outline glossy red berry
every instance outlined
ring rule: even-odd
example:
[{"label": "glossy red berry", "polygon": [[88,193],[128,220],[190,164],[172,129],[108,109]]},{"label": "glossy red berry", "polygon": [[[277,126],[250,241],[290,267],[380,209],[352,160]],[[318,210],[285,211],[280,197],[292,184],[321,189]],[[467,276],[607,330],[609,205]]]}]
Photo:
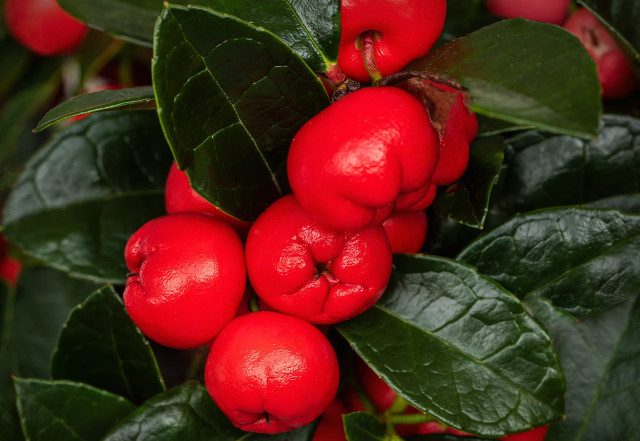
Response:
[{"label": "glossy red berry", "polygon": [[622,98],[637,89],[640,83],[634,74],[631,67],[616,42],[607,30],[591,12],[584,8],[580,8],[574,12],[564,24],[564,28],[571,32],[578,37],[596,63],[598,75],[602,88],[602,97],[608,99]]},{"label": "glossy red berry", "polygon": [[565,19],[569,11],[570,0],[486,0],[487,9],[493,14],[505,18],[511,18],[522,17],[530,20],[560,25]]},{"label": "glossy red berry", "polygon": [[56,0],[7,0],[5,4],[5,17],[9,30],[18,41],[31,50],[41,55],[59,55],[73,50],[79,46],[87,31],[87,27],[70,15],[59,6]]},{"label": "glossy red berry", "polygon": [[391,87],[376,87],[358,90],[341,99],[307,122],[295,136],[290,149],[287,163],[289,180],[296,198],[302,207],[322,223],[337,230],[351,231],[382,223],[395,208],[399,210],[410,209],[424,199],[437,163],[439,148],[438,136],[423,105],[407,92]]},{"label": "glossy red berry", "polygon": [[247,269],[252,286],[263,301],[276,310],[318,324],[330,324],[349,319],[369,308],[379,299],[387,285],[392,270],[392,257],[388,240],[381,226],[371,227],[355,232],[344,232],[333,230],[321,224],[303,210],[291,194],[275,202],[257,219],[248,236],[246,247]]},{"label": "glossy red berry", "polygon": [[446,12],[446,0],[341,0],[341,35],[338,59],[338,67],[348,77],[361,82],[369,82],[371,78],[363,59],[363,33],[373,31],[373,57],[375,65],[383,77],[396,73],[410,62],[427,54],[440,35],[443,28]]},{"label": "glossy red berry", "polygon": [[185,172],[178,169],[177,164],[174,162],[171,167],[167,179],[165,189],[165,205],[167,213],[175,213],[187,211],[196,211],[208,213],[232,226],[242,237],[246,237],[252,223],[242,221],[224,212],[208,201],[194,190],[189,183],[189,179]]},{"label": "glossy red berry", "polygon": [[312,325],[300,319],[275,312],[255,312],[236,318],[221,332],[212,345],[205,369],[205,379],[208,392],[219,407],[236,427],[248,431],[273,434],[292,430],[310,423],[325,411],[336,395],[339,378],[339,369],[335,352],[326,337]]},{"label": "glossy red berry", "polygon": [[184,349],[197,347],[209,343],[235,315],[245,290],[246,274],[242,243],[237,234],[231,227],[207,214],[192,212],[187,212],[163,216],[147,223],[131,236],[125,248],[125,260],[131,273],[127,279],[124,295],[125,306],[131,318],[145,335],[159,343],[173,348]]},{"label": "glossy red berry", "polygon": [[421,249],[426,238],[428,222],[426,212],[422,210],[420,211],[406,211],[393,213],[382,225],[390,243],[392,253],[418,253]]},{"label": "glossy red berry", "polygon": [[548,431],[548,426],[541,426],[528,431],[510,435],[504,437],[499,439],[506,441],[543,441],[545,438]]},{"label": "glossy red berry", "polygon": [[344,428],[343,418],[342,415],[348,413],[347,409],[341,398],[337,397],[336,398],[325,411],[321,419],[312,441],[347,441]]}]

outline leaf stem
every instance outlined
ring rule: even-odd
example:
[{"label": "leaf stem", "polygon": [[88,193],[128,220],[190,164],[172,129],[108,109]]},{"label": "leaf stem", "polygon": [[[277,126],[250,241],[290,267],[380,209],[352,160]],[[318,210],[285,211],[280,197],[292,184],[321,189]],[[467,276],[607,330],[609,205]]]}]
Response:
[{"label": "leaf stem", "polygon": [[391,414],[400,414],[404,413],[409,405],[409,404],[404,398],[399,395],[397,395],[394,401],[390,407],[388,408],[388,412]]},{"label": "leaf stem", "polygon": [[390,420],[395,424],[419,424],[429,422],[436,421],[432,416],[427,414],[421,413],[417,413],[415,414],[398,414],[390,415]]}]

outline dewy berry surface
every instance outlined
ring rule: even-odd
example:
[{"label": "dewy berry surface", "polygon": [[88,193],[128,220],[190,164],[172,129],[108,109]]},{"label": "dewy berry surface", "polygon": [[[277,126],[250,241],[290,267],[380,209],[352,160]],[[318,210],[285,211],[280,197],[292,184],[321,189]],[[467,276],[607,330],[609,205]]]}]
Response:
[{"label": "dewy berry surface", "polygon": [[341,36],[338,59],[340,70],[348,77],[361,82],[368,82],[372,79],[365,65],[363,52],[362,37],[365,32],[373,32],[373,58],[377,69],[383,77],[396,73],[410,62],[427,54],[440,35],[444,24],[446,13],[446,0],[341,0]]},{"label": "dewy berry surface", "polygon": [[318,220],[331,228],[344,231],[355,230],[382,223],[390,214],[394,207],[399,210],[410,209],[424,199],[437,163],[439,151],[438,136],[423,105],[409,93],[392,87],[375,87],[358,90],[344,97],[307,122],[295,136],[289,151],[287,166],[290,184],[300,205]]},{"label": "dewy berry surface", "polygon": [[59,6],[56,0],[7,0],[5,4],[5,20],[13,36],[26,47],[41,55],[57,55],[66,53],[77,48],[83,40],[88,28],[65,11]]},{"label": "dewy berry surface", "polygon": [[248,236],[246,247],[247,268],[251,284],[260,298],[271,307],[281,312],[299,317],[316,324],[330,324],[349,319],[371,307],[382,295],[390,277],[392,266],[392,257],[389,242],[381,225],[349,233],[333,230],[324,226],[303,210],[291,194],[275,202],[257,219]]},{"label": "dewy berry surface", "polygon": [[130,237],[125,249],[125,259],[130,272],[124,292],[124,301],[127,311],[132,319],[145,335],[161,344],[178,349],[194,348],[209,343],[235,315],[245,290],[246,274],[243,247],[238,235],[230,226],[208,214],[192,212],[186,212],[167,215],[150,221]]},{"label": "dewy berry surface", "polygon": [[310,423],[322,414],[334,399],[338,388],[339,372],[336,354],[326,337],[312,325],[300,319],[279,313],[262,311],[244,315],[233,320],[220,334],[213,343],[206,365],[205,378],[207,390],[219,407],[236,427],[248,431],[273,434],[292,430]]}]

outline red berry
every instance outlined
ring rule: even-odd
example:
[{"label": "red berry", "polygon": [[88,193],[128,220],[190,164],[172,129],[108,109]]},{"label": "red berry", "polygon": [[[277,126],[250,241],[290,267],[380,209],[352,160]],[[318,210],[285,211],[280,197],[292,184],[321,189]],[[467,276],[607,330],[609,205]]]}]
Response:
[{"label": "red berry", "polygon": [[56,0],[7,0],[5,4],[5,18],[9,29],[15,38],[25,46],[40,55],[59,55],[73,50],[79,46],[87,31],[87,27],[70,15],[59,6]]},{"label": "red berry", "polygon": [[251,283],[256,292],[268,305],[281,312],[299,317],[312,323],[329,324],[349,319],[369,308],[380,298],[388,282],[392,266],[392,258],[389,243],[383,229],[379,226],[348,233],[333,230],[322,225],[301,208],[293,196],[288,195],[275,202],[257,219],[248,236],[246,247],[247,269]]},{"label": "red berry", "polygon": [[427,216],[425,210],[419,211],[406,211],[393,213],[382,225],[389,240],[391,247],[392,253],[418,253],[421,249],[427,236]]},{"label": "red berry", "polygon": [[563,27],[578,37],[596,63],[598,75],[602,88],[602,97],[608,99],[621,98],[635,91],[640,83],[635,76],[629,63],[613,38],[595,16],[585,8],[579,8],[565,23]]},{"label": "red berry", "polygon": [[438,136],[423,105],[407,92],[391,87],[364,88],[346,96],[307,122],[295,136],[290,149],[287,163],[289,180],[296,198],[302,207],[322,223],[337,230],[351,231],[382,223],[390,214],[394,207],[399,210],[409,209],[423,199],[429,188],[431,176],[436,167],[439,150]]},{"label": "red berry", "polygon": [[294,317],[272,312],[256,312],[236,318],[223,330],[213,343],[205,368],[205,379],[208,392],[219,407],[237,428],[248,431],[273,434],[292,430],[310,423],[322,414],[333,400],[338,389],[339,371],[336,355],[329,341],[313,325]]},{"label": "red berry", "polygon": [[124,293],[124,302],[129,315],[145,335],[161,344],[178,349],[194,348],[209,343],[235,315],[243,295],[246,281],[246,273],[242,243],[234,230],[226,224],[204,213],[186,212],[163,216],[147,223],[131,236],[125,248],[125,260],[132,274],[128,277]]},{"label": "red berry", "polygon": [[509,18],[523,17],[530,20],[555,24],[559,25],[563,23],[568,13],[570,0],[487,0],[486,5],[489,12],[500,17]]},{"label": "red berry", "polygon": [[246,237],[252,223],[242,221],[222,211],[199,194],[190,186],[189,179],[185,172],[178,169],[177,164],[174,162],[171,167],[168,175],[165,190],[165,205],[167,213],[174,213],[188,211],[196,211],[208,213],[231,225],[238,233],[242,237]]},{"label": "red berry", "polygon": [[543,441],[546,436],[548,430],[548,426],[541,426],[528,431],[510,435],[504,437],[499,439],[506,441]]},{"label": "red berry", "polygon": [[363,60],[362,35],[368,31],[374,31],[373,56],[377,68],[383,77],[396,73],[410,62],[427,54],[440,35],[443,27],[446,13],[446,0],[341,0],[341,35],[338,59],[338,66],[346,76],[361,82],[369,82],[371,78]]},{"label": "red berry", "polygon": [[345,433],[342,415],[348,412],[346,407],[342,400],[337,396],[324,413],[321,419],[312,441],[347,441]]}]

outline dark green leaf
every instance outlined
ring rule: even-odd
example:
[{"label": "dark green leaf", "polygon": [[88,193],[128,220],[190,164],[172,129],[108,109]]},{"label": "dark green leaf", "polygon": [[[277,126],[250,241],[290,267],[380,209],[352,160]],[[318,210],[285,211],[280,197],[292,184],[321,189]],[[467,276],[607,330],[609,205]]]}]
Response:
[{"label": "dark green leaf", "polygon": [[517,216],[508,222],[474,241],[458,255],[458,260],[477,267],[480,272],[490,277],[521,298],[531,293],[551,299],[558,306],[581,318],[607,309],[626,300],[640,290],[640,261],[637,257],[640,253],[640,216],[629,215],[614,211],[580,208],[545,210]]},{"label": "dark green leaf", "polygon": [[23,437],[21,432],[19,419],[15,401],[15,392],[13,386],[12,376],[16,371],[16,348],[10,344],[14,309],[16,294],[16,290],[8,288],[4,283],[0,282],[0,288],[2,291],[2,309],[3,313],[2,322],[3,325],[0,329],[0,434],[9,441],[22,441]]},{"label": "dark green leaf", "polygon": [[325,72],[331,65],[336,63],[340,36],[340,0],[305,0],[301,1],[281,0],[274,0],[259,2],[252,0],[204,0],[208,6],[219,12],[233,15],[252,24],[269,30],[300,55],[300,56],[314,71]]},{"label": "dark green leaf", "polygon": [[558,26],[519,19],[501,21],[450,43],[408,66],[406,70],[416,70],[443,74],[457,80],[470,91],[472,98],[472,110],[479,114],[507,121],[519,125],[528,125],[559,133],[590,138],[596,136],[601,112],[600,85],[596,72],[595,64],[578,39]]},{"label": "dark green leaf", "polygon": [[71,310],[80,303],[97,287],[93,284],[70,278],[61,272],[44,268],[27,268],[21,275],[18,290],[13,321],[11,343],[16,349],[17,372],[21,376],[26,377],[49,378],[50,373],[49,364],[57,341],[58,335]]},{"label": "dark green leaf", "polygon": [[503,137],[496,136],[489,138],[481,138],[475,141],[470,148],[469,165],[463,177],[456,183],[439,193],[434,203],[435,212],[442,217],[448,217],[461,223],[474,228],[482,228],[486,218],[492,189],[497,180],[501,169],[503,158]]},{"label": "dark green leaf", "polygon": [[531,127],[515,125],[506,121],[487,117],[483,115],[477,115],[478,125],[479,125],[478,130],[477,137],[483,137],[530,129]]},{"label": "dark green leaf", "polygon": [[488,14],[483,7],[482,2],[475,0],[447,0],[447,10],[446,19],[441,37],[444,42],[448,42],[463,36],[495,22],[498,19]]},{"label": "dark green leaf", "polygon": [[416,407],[457,429],[486,436],[501,436],[509,432],[518,432],[542,425],[562,416],[564,383],[559,364],[548,336],[528,314],[518,300],[492,281],[483,277],[472,268],[446,259],[423,256],[398,255],[395,261],[395,270],[385,295],[378,304],[360,316],[338,325],[338,329],[356,351],[384,381]]},{"label": "dark green leaf", "polygon": [[[146,46],[152,46],[154,25],[161,11],[164,0],[58,0],[59,4],[69,13],[94,28],[105,31],[131,42]],[[179,4],[202,4],[201,0],[174,0],[170,3]]]},{"label": "dark green leaf", "polygon": [[592,208],[615,209],[628,213],[636,214],[640,214],[640,194],[635,194],[619,195],[601,199],[594,201],[586,205],[587,206]]},{"label": "dark green leaf", "polygon": [[374,416],[365,412],[357,412],[343,415],[343,417],[345,432],[348,441],[384,441],[386,438],[384,430]]},{"label": "dark green leaf", "polygon": [[183,441],[190,440],[241,441],[310,441],[315,431],[316,425],[311,424],[295,431],[273,436],[245,432],[235,428],[222,412],[217,408],[204,387],[195,383],[186,383],[149,400],[124,420],[105,437],[102,441]]},{"label": "dark green leaf", "polygon": [[640,68],[640,28],[637,26],[640,21],[640,4],[635,0],[579,0],[579,2],[587,7],[604,21],[605,25],[619,37],[627,46],[632,52],[635,58],[634,63]]},{"label": "dark green leaf", "polygon": [[619,194],[640,192],[640,120],[629,116],[604,115],[597,140],[589,141],[567,136],[560,136],[538,131],[528,131],[512,137],[505,145],[505,162],[508,166],[501,174],[502,190],[493,208],[508,215],[551,206],[580,204]]},{"label": "dark green leaf", "polygon": [[155,359],[147,341],[129,317],[120,298],[112,287],[105,287],[93,293],[84,303],[73,310],[62,330],[51,363],[52,376],[57,379],[65,379],[87,383],[123,396],[137,403],[141,402],[164,390],[162,379]]},{"label": "dark green leaf", "polygon": [[545,441],[592,441],[637,439],[640,428],[637,405],[640,394],[640,349],[638,345],[640,338],[640,301],[637,296],[607,311],[579,322],[561,310],[553,307],[546,299],[530,296],[526,301],[536,316],[547,328],[552,337],[560,357],[567,383],[566,408],[566,420],[552,424]]},{"label": "dark green leaf", "polygon": [[232,17],[201,8],[182,8],[168,5],[157,25],[153,70],[154,82],[160,118],[178,164],[186,171],[195,190],[217,206],[236,217],[245,220],[253,220],[272,202],[286,191],[287,183],[285,162],[289,145],[297,129],[329,103],[322,85],[300,58],[272,34]]},{"label": "dark green leaf", "polygon": [[103,282],[123,283],[127,272],[123,256],[126,240],[146,221],[164,214],[164,186],[171,159],[154,112],[105,112],[76,123],[61,133],[30,159],[9,197],[3,212],[4,233],[27,254],[41,260],[47,265],[88,280]]},{"label": "dark green leaf", "polygon": [[145,86],[125,89],[97,91],[76,96],[60,104],[48,112],[38,124],[35,131],[41,131],[57,123],[73,116],[82,115],[95,112],[109,110],[128,110],[155,109],[155,100],[152,86]]},{"label": "dark green leaf", "polygon": [[2,101],[26,71],[32,59],[31,53],[25,48],[11,39],[5,39],[0,42],[0,99]]},{"label": "dark green leaf", "polygon": [[50,381],[18,378],[14,379],[17,396],[17,404],[23,430],[29,441],[99,441],[105,433],[119,421],[135,409],[132,403],[119,396],[83,384],[66,381]]}]

